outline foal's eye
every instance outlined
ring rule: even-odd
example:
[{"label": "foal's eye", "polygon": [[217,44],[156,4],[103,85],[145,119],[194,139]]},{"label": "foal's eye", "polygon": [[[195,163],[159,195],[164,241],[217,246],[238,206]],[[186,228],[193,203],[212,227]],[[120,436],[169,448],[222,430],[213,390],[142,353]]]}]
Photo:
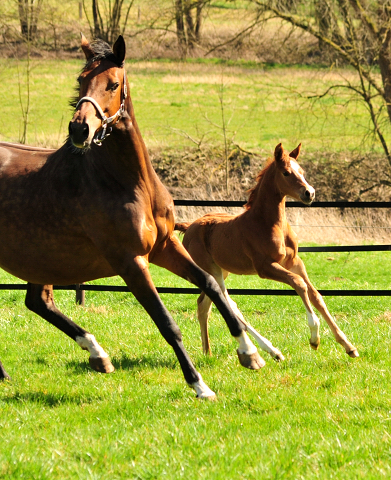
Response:
[{"label": "foal's eye", "polygon": [[286,171],[285,172],[284,170],[283,175],[286,177],[290,175],[290,172]]},{"label": "foal's eye", "polygon": [[115,83],[111,86],[108,88],[112,91],[114,91],[119,87],[119,83],[117,82]]}]

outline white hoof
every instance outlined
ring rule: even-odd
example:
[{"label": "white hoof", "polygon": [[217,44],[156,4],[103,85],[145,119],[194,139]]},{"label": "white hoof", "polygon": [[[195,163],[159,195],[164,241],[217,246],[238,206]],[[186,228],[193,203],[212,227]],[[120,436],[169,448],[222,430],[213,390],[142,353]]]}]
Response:
[{"label": "white hoof", "polygon": [[201,375],[199,381],[194,383],[190,385],[196,392],[197,394],[197,398],[203,399],[214,400],[216,399],[216,395],[205,383],[202,379]]}]

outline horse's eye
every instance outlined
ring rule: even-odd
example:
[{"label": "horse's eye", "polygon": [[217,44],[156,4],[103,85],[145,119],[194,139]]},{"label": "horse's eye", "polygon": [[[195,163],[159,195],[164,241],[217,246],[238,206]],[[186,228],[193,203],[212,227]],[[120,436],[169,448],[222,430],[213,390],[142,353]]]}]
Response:
[{"label": "horse's eye", "polygon": [[115,91],[119,86],[119,85],[118,81],[117,83],[113,84],[110,88],[111,91]]},{"label": "horse's eye", "polygon": [[283,175],[287,177],[288,176],[290,175],[290,172],[286,171],[285,172],[284,170]]}]

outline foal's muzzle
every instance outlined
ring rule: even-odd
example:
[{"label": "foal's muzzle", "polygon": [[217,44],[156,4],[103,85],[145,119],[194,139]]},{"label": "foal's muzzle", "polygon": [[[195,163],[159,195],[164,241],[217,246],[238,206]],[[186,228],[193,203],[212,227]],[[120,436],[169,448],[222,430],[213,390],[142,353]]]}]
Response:
[{"label": "foal's muzzle", "polygon": [[301,193],[300,198],[303,203],[307,205],[310,205],[313,201],[315,197],[315,188],[314,190],[311,186],[311,189],[307,189],[307,188]]}]

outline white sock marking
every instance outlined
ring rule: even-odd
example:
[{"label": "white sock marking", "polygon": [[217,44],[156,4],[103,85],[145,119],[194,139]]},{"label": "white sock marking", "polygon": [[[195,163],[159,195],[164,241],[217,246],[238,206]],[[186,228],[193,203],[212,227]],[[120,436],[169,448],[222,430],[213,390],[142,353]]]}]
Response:
[{"label": "white sock marking", "polygon": [[110,357],[98,343],[93,335],[88,333],[84,336],[80,336],[76,337],[76,341],[81,348],[88,350],[92,358],[105,358]]}]

